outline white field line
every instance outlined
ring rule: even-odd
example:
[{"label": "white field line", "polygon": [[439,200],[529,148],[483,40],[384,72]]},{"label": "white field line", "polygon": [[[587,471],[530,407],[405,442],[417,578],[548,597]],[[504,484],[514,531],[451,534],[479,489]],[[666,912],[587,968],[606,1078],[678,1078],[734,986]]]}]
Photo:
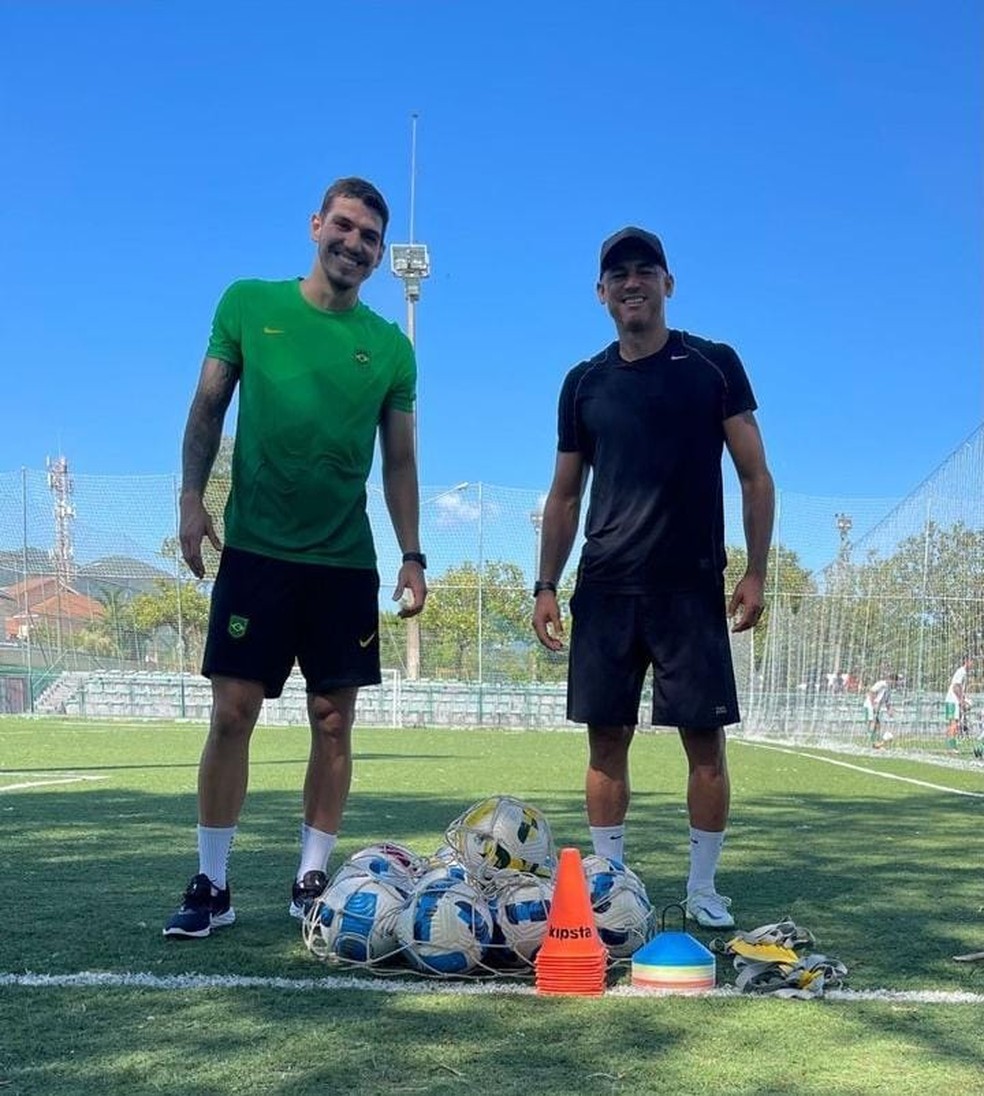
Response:
[{"label": "white field line", "polygon": [[31,781],[20,783],[0,786],[0,794],[7,792],[48,786],[90,781],[99,781],[108,779],[107,775],[91,775],[80,774],[63,777]]},{"label": "white field line", "polygon": [[[412,981],[401,979],[373,980],[342,976],[306,979],[192,974],[161,976],[144,973],[81,972],[60,975],[0,973],[0,986],[16,986],[33,988],[136,988],[148,990],[177,991],[223,989],[267,989],[296,992],[357,991],[412,995],[465,996],[499,995],[510,996],[535,996],[537,992],[532,984],[492,982]],[[984,994],[956,991],[901,991],[878,989],[869,991],[831,990],[825,994],[824,1000],[845,1003],[868,1001],[908,1004],[984,1004]],[[634,998],[675,996],[665,991],[652,991],[629,986],[620,986],[606,991],[605,996]],[[722,987],[690,997],[762,999],[763,995],[741,993],[732,987]]]},{"label": "white field line", "polygon": [[967,797],[984,799],[984,793],[955,788],[882,771],[806,752],[802,750],[778,746],[755,741],[732,739],[729,745],[738,744],[755,748],[769,750],[849,769],[861,773],[885,779],[897,781],[929,789]]}]

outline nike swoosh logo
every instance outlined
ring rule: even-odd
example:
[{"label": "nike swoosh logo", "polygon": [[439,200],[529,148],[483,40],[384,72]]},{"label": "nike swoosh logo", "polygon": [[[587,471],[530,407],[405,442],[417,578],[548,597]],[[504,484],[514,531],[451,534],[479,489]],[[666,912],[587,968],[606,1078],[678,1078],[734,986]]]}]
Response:
[{"label": "nike swoosh logo", "polygon": [[264,326],[263,333],[267,335],[277,335],[284,334],[284,330],[266,326]]},{"label": "nike swoosh logo", "polygon": [[361,648],[367,648],[376,636],[376,632],[372,632],[367,638],[363,639],[360,638],[358,641]]},{"label": "nike swoosh logo", "polygon": [[669,359],[673,361],[686,359],[688,357],[687,353],[682,355],[671,355]]}]

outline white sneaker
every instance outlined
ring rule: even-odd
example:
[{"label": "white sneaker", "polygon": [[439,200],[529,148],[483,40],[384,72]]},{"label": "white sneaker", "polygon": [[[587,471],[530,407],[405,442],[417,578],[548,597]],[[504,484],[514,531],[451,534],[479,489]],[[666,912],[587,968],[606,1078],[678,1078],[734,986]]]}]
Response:
[{"label": "white sneaker", "polygon": [[687,914],[701,926],[705,928],[732,928],[735,924],[734,920],[729,911],[731,899],[711,890],[686,895],[685,907]]}]

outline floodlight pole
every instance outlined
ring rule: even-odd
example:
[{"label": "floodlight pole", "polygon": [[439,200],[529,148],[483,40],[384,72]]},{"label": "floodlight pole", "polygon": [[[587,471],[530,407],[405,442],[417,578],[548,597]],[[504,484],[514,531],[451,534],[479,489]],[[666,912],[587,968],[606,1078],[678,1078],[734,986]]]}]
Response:
[{"label": "floodlight pole", "polygon": [[840,624],[836,637],[834,673],[841,673],[842,646],[845,608],[847,599],[848,573],[851,547],[849,537],[853,524],[852,516],[845,513],[836,513],[835,520],[840,539],[840,544],[838,554],[836,587],[839,600]]},{"label": "floodlight pole", "polygon": [[[416,184],[416,134],[418,117],[415,112],[411,117],[410,208],[409,215],[410,242],[406,244],[394,244],[390,246],[391,266],[392,273],[403,282],[407,308],[406,334],[412,346],[416,349],[416,306],[420,298],[422,280],[430,275],[429,257],[426,245],[414,243]],[[407,622],[406,673],[408,680],[418,680],[420,673],[420,642],[419,619],[413,616]],[[414,451],[419,475],[419,413],[415,408],[414,423]]]}]

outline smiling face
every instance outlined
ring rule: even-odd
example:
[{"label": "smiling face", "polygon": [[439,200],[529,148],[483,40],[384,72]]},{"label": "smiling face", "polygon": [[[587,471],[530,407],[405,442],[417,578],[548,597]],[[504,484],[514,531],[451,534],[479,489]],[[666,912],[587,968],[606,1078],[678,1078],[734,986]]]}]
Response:
[{"label": "smiling face", "polygon": [[609,257],[597,287],[599,300],[607,307],[619,332],[635,335],[659,332],[665,328],[665,302],[673,293],[674,279],[659,263],[653,252],[641,242],[627,241]]},{"label": "smiling face", "polygon": [[380,263],[384,252],[383,236],[384,226],[382,217],[360,199],[341,195],[334,197],[326,209],[311,217],[311,237],[317,245],[318,263],[324,278],[336,293],[354,292],[367,279]]}]

